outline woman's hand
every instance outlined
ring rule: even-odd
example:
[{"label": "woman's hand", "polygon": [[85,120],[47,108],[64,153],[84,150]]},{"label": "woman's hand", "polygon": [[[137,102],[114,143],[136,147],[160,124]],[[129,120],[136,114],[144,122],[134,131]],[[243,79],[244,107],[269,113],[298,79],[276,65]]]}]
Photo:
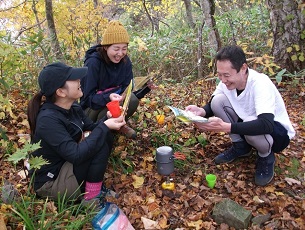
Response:
[{"label": "woman's hand", "polygon": [[155,83],[151,80],[148,80],[150,81],[146,81],[148,82],[146,83],[149,89],[150,87],[151,90],[159,88],[158,87],[158,86],[154,84]]},{"label": "woman's hand", "polygon": [[227,123],[222,120],[221,118],[215,117],[210,117],[208,122],[202,123],[196,122],[194,123],[195,127],[199,128],[201,130],[205,131],[222,132],[230,133],[231,131],[231,123]]},{"label": "woman's hand", "polygon": [[[113,117],[110,111],[108,110],[106,114],[107,118],[110,119],[108,118],[113,118]],[[123,112],[123,108],[124,107],[120,106],[121,114],[122,116]]]},{"label": "woman's hand", "polygon": [[189,111],[195,114],[195,115],[204,117],[206,114],[205,110],[204,109],[199,107],[195,105],[189,105],[184,109],[187,111]]},{"label": "woman's hand", "polygon": [[119,130],[122,126],[126,124],[126,122],[123,116],[121,116],[117,118],[110,118],[108,119],[104,122],[107,127],[112,130]]},{"label": "woman's hand", "polygon": [[110,101],[120,101],[124,98],[120,95],[115,93],[111,93],[109,96]]}]

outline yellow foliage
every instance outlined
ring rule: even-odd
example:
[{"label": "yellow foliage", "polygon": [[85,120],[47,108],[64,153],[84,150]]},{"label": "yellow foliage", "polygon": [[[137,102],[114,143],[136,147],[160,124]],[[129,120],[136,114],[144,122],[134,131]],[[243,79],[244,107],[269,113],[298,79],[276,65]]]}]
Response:
[{"label": "yellow foliage", "polygon": [[10,117],[14,119],[16,119],[16,117],[13,113],[12,108],[13,110],[14,106],[11,101],[6,97],[2,97],[4,96],[0,95],[0,119],[4,119],[8,113]]},{"label": "yellow foliage", "polygon": [[[78,2],[76,1],[70,1],[68,5],[66,1],[63,2],[59,2],[53,6],[54,16],[56,20],[56,28],[58,32],[58,39],[63,42],[64,41],[65,45],[70,48],[69,52],[73,59],[79,59],[83,57],[84,51],[89,47],[84,47],[83,52],[80,52],[78,45],[78,40],[87,40],[91,38],[90,42],[94,44],[99,41],[95,41],[96,37],[101,37],[104,29],[109,21],[101,17],[103,10],[101,5],[94,9],[93,1]],[[94,31],[94,28],[97,28],[97,31]]]},{"label": "yellow foliage", "polygon": [[[153,15],[157,13],[161,16],[162,15],[165,19],[167,15],[171,15],[177,13],[181,6],[179,5],[179,1],[171,0],[161,0],[161,4],[156,1],[147,1],[145,2],[145,6],[148,11],[151,15]],[[132,12],[132,14],[137,15],[142,15],[145,10],[142,1],[133,1],[135,2],[130,2],[127,6],[127,4],[121,6],[128,12]]]},{"label": "yellow foliage", "polygon": [[[85,50],[90,47],[78,47],[78,40],[87,40],[93,44],[97,43],[103,32],[103,31],[108,23],[108,20],[102,17],[106,5],[111,3],[111,1],[103,1],[95,8],[93,1],[81,1],[68,0],[64,1],[53,1],[53,15],[59,42],[66,47],[66,52],[70,54],[72,59],[82,60]],[[4,11],[2,17],[3,18],[9,18],[6,27],[16,31],[22,31],[26,35],[32,35],[33,33],[37,33],[37,26],[32,26],[40,24],[40,28],[47,28],[47,22],[45,19],[45,1],[37,1],[35,8],[37,12],[37,20],[32,8],[34,3],[31,1],[27,1],[23,4],[19,4],[19,0],[13,0],[11,4],[20,6],[15,8],[11,11]],[[43,35],[46,39],[47,34]]]},{"label": "yellow foliage", "polygon": [[267,45],[268,47],[272,47],[273,45],[273,39],[268,39],[267,41]]},{"label": "yellow foliage", "polygon": [[0,119],[4,119],[5,117],[5,113],[0,111]]},{"label": "yellow foliage", "polygon": [[135,37],[135,40],[138,44],[138,50],[139,52],[143,51],[147,51],[148,49],[146,45],[141,38],[137,37],[136,39]]}]

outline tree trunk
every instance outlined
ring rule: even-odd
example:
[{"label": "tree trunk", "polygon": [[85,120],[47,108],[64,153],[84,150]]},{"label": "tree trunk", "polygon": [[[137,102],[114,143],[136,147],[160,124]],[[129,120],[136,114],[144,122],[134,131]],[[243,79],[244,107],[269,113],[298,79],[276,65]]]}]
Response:
[{"label": "tree trunk", "polygon": [[192,9],[191,0],[183,0],[184,4],[185,4],[186,12],[186,18],[189,26],[194,29],[195,28],[195,24],[193,20]]},{"label": "tree trunk", "polygon": [[58,60],[63,61],[64,59],[62,52],[61,53],[59,42],[57,36],[55,25],[54,21],[53,14],[52,0],[45,0],[45,4],[46,16],[49,32],[49,36],[51,40],[52,45],[52,49],[55,55]]},{"label": "tree trunk", "polygon": [[214,0],[200,0],[200,6],[204,16],[205,26],[209,28],[208,40],[210,49],[210,55],[213,56],[215,55],[221,45],[219,34],[217,29],[216,28],[216,22],[214,18],[215,10],[215,4]]},{"label": "tree trunk", "polygon": [[200,27],[199,25],[198,32],[198,42],[197,59],[198,73],[197,75],[198,79],[202,78],[203,76],[203,66],[202,62],[203,54],[202,55],[203,51],[202,39],[203,23]]},{"label": "tree trunk", "polygon": [[199,34],[198,35],[198,51],[197,55],[198,61],[198,78],[204,77],[203,76],[203,69],[202,65],[203,65],[202,61],[203,57],[202,52],[203,54],[202,35],[203,27],[205,26],[209,29],[208,38],[208,47],[210,55],[212,59],[216,53],[219,49],[221,45],[220,38],[218,31],[216,27],[216,22],[214,18],[215,10],[215,4],[214,0],[200,0],[200,7],[204,16],[202,24],[198,30]]},{"label": "tree trunk", "polygon": [[98,0],[93,0],[95,10],[97,8],[99,3],[98,4]]},{"label": "tree trunk", "polygon": [[[266,0],[267,4],[270,10],[270,19],[272,27],[273,33],[273,41],[274,39],[272,50],[275,62],[283,68],[285,68],[292,73],[296,71],[299,71],[305,68],[305,62],[304,58],[305,54],[305,48],[304,27],[305,23],[304,16],[301,11],[305,9],[301,7],[301,0],[298,7],[297,1],[293,0]],[[303,33],[303,39],[302,36],[302,31]]]}]

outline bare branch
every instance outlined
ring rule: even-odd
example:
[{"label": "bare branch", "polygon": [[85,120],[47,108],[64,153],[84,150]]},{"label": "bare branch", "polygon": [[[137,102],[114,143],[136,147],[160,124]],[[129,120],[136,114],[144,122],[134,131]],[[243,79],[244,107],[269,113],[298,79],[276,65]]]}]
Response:
[{"label": "bare branch", "polygon": [[19,4],[15,6],[9,7],[10,8],[0,10],[0,12],[3,12],[8,11],[12,9],[17,8],[21,5],[27,2],[27,0],[24,1]]},{"label": "bare branch", "polygon": [[154,24],[151,16],[149,12],[148,13],[148,9],[147,9],[145,0],[142,1],[143,5],[144,8],[148,18],[152,25],[152,29],[151,38],[153,36],[154,32]]},{"label": "bare branch", "polygon": [[22,27],[19,32],[17,36],[15,38],[15,42],[17,40],[19,36],[21,36],[22,33],[31,29],[37,26],[39,27],[40,25],[41,24],[45,21],[47,20],[45,18],[44,20],[36,24],[26,28],[27,27]]}]

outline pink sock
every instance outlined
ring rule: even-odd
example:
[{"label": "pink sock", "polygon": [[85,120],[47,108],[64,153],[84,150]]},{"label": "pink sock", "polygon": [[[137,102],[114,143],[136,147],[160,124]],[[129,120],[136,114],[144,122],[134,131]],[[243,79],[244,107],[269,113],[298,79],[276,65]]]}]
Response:
[{"label": "pink sock", "polygon": [[100,193],[102,185],[103,182],[93,182],[95,183],[90,182],[86,182],[85,189],[85,193],[84,198],[85,200],[89,200],[96,197]]}]

